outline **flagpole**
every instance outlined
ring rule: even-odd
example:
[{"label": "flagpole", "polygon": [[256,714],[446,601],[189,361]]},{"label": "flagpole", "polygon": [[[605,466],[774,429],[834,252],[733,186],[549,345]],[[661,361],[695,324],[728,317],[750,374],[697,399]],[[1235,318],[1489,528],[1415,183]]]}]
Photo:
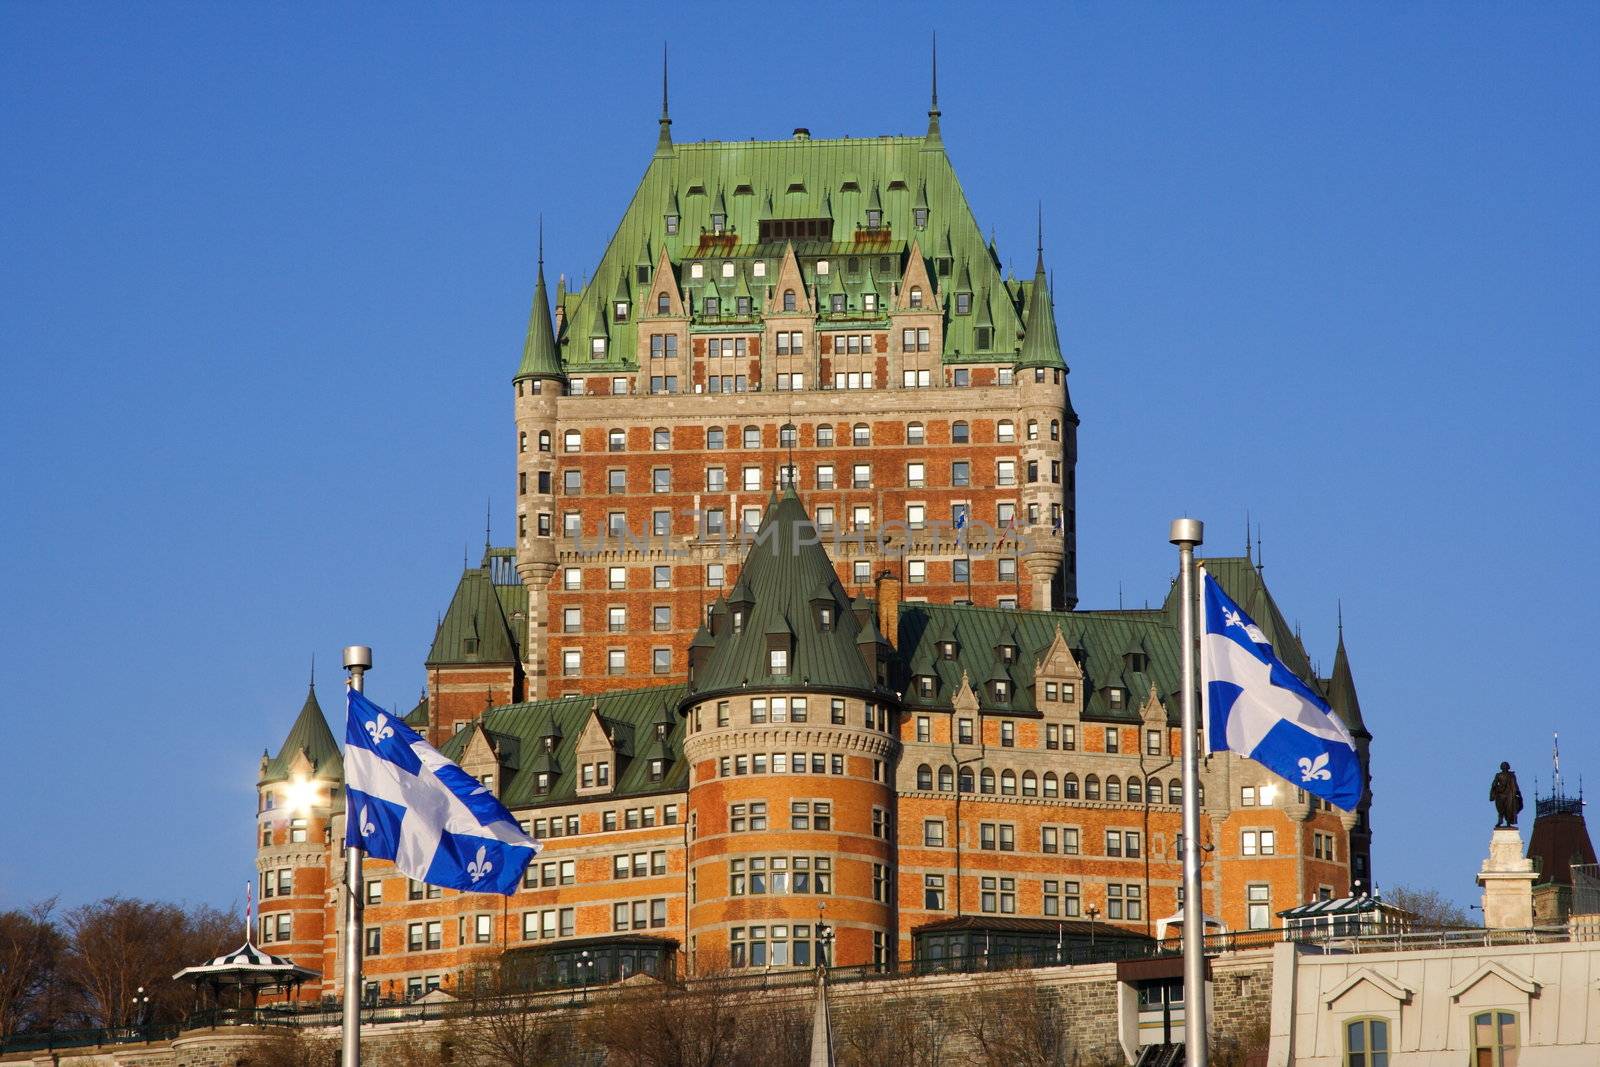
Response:
[{"label": "flagpole", "polygon": [[[354,845],[347,845],[345,866],[344,957],[342,962],[344,993],[342,1009],[342,1067],[360,1067],[360,1005],[362,926],[362,850]],[[373,666],[371,650],[369,646],[353,645],[343,649],[343,663],[349,674],[349,687],[357,692],[364,692],[364,673]],[[347,823],[352,816],[347,803],[345,815]]]},{"label": "flagpole", "polygon": [[1207,1015],[1205,996],[1204,915],[1200,863],[1199,769],[1196,697],[1194,548],[1203,542],[1203,523],[1198,519],[1182,518],[1172,521],[1168,541],[1178,546],[1180,566],[1179,581],[1181,668],[1183,816],[1183,954],[1186,1062],[1201,1067],[1209,1062]]}]

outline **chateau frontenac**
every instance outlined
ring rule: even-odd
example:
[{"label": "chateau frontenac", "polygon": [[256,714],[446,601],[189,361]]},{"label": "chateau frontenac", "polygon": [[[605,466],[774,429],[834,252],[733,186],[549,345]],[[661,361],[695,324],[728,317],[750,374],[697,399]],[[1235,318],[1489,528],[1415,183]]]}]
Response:
[{"label": "chateau frontenac", "polygon": [[[462,573],[425,662],[426,694],[404,719],[491,790],[544,846],[512,898],[429,888],[369,859],[362,893],[365,998],[410,997],[512,972],[538,984],[816,966],[928,967],[1015,945],[1154,936],[1182,908],[1177,595],[1153,609],[1084,610],[1077,605],[1077,426],[1041,243],[1031,277],[1010,277],[965,198],[944,147],[936,98],[923,136],[676,143],[667,110],[641,183],[583,287],[548,290],[541,258],[521,361],[507,383],[516,538]],[[1203,760],[1204,914],[1215,929],[1266,928],[1283,909],[1370,888],[1370,786],[1357,812],[1336,811],[1236,755]],[[277,753],[264,755],[258,787],[259,943],[324,975],[311,992],[340,996],[343,807],[341,753],[313,688]],[[1341,635],[1329,676],[1320,678],[1248,556],[1204,561],[1299,676],[1319,688],[1356,737],[1365,774],[1370,744]]]}]

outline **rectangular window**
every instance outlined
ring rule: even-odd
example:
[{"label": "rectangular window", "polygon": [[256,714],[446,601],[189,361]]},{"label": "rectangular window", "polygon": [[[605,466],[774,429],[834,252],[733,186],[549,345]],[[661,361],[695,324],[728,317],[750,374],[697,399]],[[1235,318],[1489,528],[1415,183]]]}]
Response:
[{"label": "rectangular window", "polygon": [[943,820],[933,819],[924,820],[924,846],[929,847],[944,847],[945,841],[945,825]]},{"label": "rectangular window", "polygon": [[1270,884],[1249,884],[1247,888],[1247,917],[1249,929],[1270,929],[1271,923]]},{"label": "rectangular window", "polygon": [[1104,730],[1104,737],[1105,751],[1108,753],[1116,753],[1120,751],[1119,743],[1120,741],[1120,735],[1118,729],[1114,727],[1106,727]]},{"label": "rectangular window", "polygon": [[1122,832],[1118,830],[1106,830],[1105,835],[1105,854],[1110,857],[1119,857],[1123,855],[1123,843]]},{"label": "rectangular window", "polygon": [[924,908],[928,910],[945,910],[945,876],[941,874],[926,874],[924,878]]}]

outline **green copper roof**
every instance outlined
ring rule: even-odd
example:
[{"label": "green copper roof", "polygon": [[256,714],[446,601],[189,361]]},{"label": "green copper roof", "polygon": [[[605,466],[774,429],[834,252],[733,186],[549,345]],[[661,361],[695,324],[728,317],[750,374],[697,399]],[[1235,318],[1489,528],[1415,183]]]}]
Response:
[{"label": "green copper roof", "polygon": [[1328,703],[1344,722],[1353,735],[1370,737],[1363,719],[1343,637],[1341,632],[1338,643],[1332,672],[1326,686]]},{"label": "green copper roof", "polygon": [[[719,615],[711,649],[694,672],[690,687],[693,698],[750,687],[802,687],[873,693],[877,688],[875,677],[857,646],[864,629],[857,621],[847,595],[803,505],[792,490],[769,506],[728,600],[728,614]],[[767,653],[772,639],[792,644],[788,675],[772,676]],[[818,606],[832,607],[832,625],[826,630],[819,624]],[[734,609],[742,607],[747,612],[739,632],[733,632]]]},{"label": "green copper roof", "polygon": [[[1084,719],[1136,722],[1152,683],[1167,706],[1169,721],[1177,722],[1178,644],[1176,628],[1157,612],[1041,612],[904,602],[900,609],[898,650],[908,668],[903,682],[905,706],[948,709],[965,673],[985,713],[1033,715],[1039,712],[1032,686],[1035,667],[1059,631],[1084,671]],[[1146,671],[1126,671],[1122,650],[1140,641],[1149,656]],[[993,679],[1010,679],[1013,692],[1011,700],[997,704],[984,684]],[[953,639],[958,645],[955,660],[940,659],[937,643]],[[1127,690],[1122,708],[1112,708],[1106,690],[1114,685]],[[937,679],[933,696],[923,697],[915,678],[930,675]],[[1015,663],[1006,664],[999,649],[1007,643],[1017,648]]]},{"label": "green copper roof", "polygon": [[496,586],[491,580],[490,567],[468,568],[463,574],[447,611],[437,630],[434,642],[425,662],[429,666],[446,664],[487,663],[501,664],[518,662],[517,644]]},{"label": "green copper roof", "polygon": [[[663,707],[675,709],[685,690],[680,685],[608,693],[595,697],[572,697],[521,703],[492,709],[482,718],[485,730],[517,740],[517,766],[504,768],[500,800],[510,808],[573,802],[578,784],[576,746],[592,712],[597,712],[609,729],[614,727],[619,749],[633,751],[632,759],[624,751],[619,758],[613,790],[592,799],[683,791],[687,786],[688,766],[679,756],[685,723],[673,713],[663,754],[656,746],[654,728]],[[448,759],[459,760],[470,731],[464,731],[447,740],[440,750]],[[670,760],[660,781],[650,781],[649,760],[657,757]],[[537,774],[551,769],[556,773],[548,793],[536,793]],[[545,744],[546,735],[553,739],[553,748]]]},{"label": "green copper roof", "polygon": [[530,315],[522,358],[516,378],[543,377],[562,377],[561,361],[552,325],[550,303],[545,281],[541,255],[533,304]]},{"label": "green copper roof", "polygon": [[1064,366],[1049,287],[1045,274],[1041,248],[1037,262],[1035,276],[1028,296],[1026,333],[1018,362],[1022,367],[1047,367],[1058,368]]},{"label": "green copper roof", "polygon": [[298,753],[303,750],[315,766],[317,777],[328,779],[342,779],[342,760],[339,747],[329,727],[312,685],[309,689],[303,706],[276,756],[268,760],[261,774],[261,782],[286,780],[289,776],[289,769]]},{"label": "green copper roof", "polygon": [[[647,248],[666,248],[681,287],[690,283],[689,262],[719,263],[726,259],[766,260],[768,273],[753,286],[763,290],[775,276],[785,240],[792,240],[809,284],[815,282],[814,258],[827,257],[849,287],[868,269],[885,281],[878,259],[889,258],[891,280],[897,283],[913,241],[924,251],[930,276],[941,289],[953,286],[956,262],[969,263],[974,284],[995,293],[994,326],[985,354],[1000,360],[1015,359],[1023,329],[1020,304],[1013,301],[941,144],[936,137],[888,137],[667,144],[653,158],[587,286],[567,296],[558,347],[567,373],[635,366],[637,330],[648,329],[651,309],[637,308],[625,323],[609,322],[607,359],[591,361],[590,341],[598,322],[604,322],[616,277],[644,259]],[[831,237],[759,240],[762,220],[831,220]],[[975,324],[970,316],[952,316],[946,326],[945,351],[955,362],[977,355]],[[725,232],[712,234],[711,215],[726,206]],[[866,211],[877,210],[881,202],[883,227],[866,229]],[[925,228],[916,227],[913,211],[924,206],[929,213]],[[677,233],[667,234],[666,216],[678,217]]]}]

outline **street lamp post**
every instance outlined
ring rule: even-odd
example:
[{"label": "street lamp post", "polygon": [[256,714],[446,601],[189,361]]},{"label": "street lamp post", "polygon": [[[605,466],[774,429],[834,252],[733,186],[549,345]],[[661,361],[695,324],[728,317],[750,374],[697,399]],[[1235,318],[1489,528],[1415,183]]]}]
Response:
[{"label": "street lamp post", "polygon": [[583,1002],[587,1004],[587,989],[595,963],[589,950],[583,950],[577,965],[583,988]]},{"label": "street lamp post", "polygon": [[1090,938],[1091,955],[1092,955],[1095,943],[1096,921],[1100,911],[1096,905],[1091,905],[1086,909],[1091,923]]},{"label": "street lamp post", "polygon": [[141,984],[131,999],[132,1006],[131,1011],[132,1021],[135,1032],[142,1033],[148,1040],[148,1021],[150,998]]}]

